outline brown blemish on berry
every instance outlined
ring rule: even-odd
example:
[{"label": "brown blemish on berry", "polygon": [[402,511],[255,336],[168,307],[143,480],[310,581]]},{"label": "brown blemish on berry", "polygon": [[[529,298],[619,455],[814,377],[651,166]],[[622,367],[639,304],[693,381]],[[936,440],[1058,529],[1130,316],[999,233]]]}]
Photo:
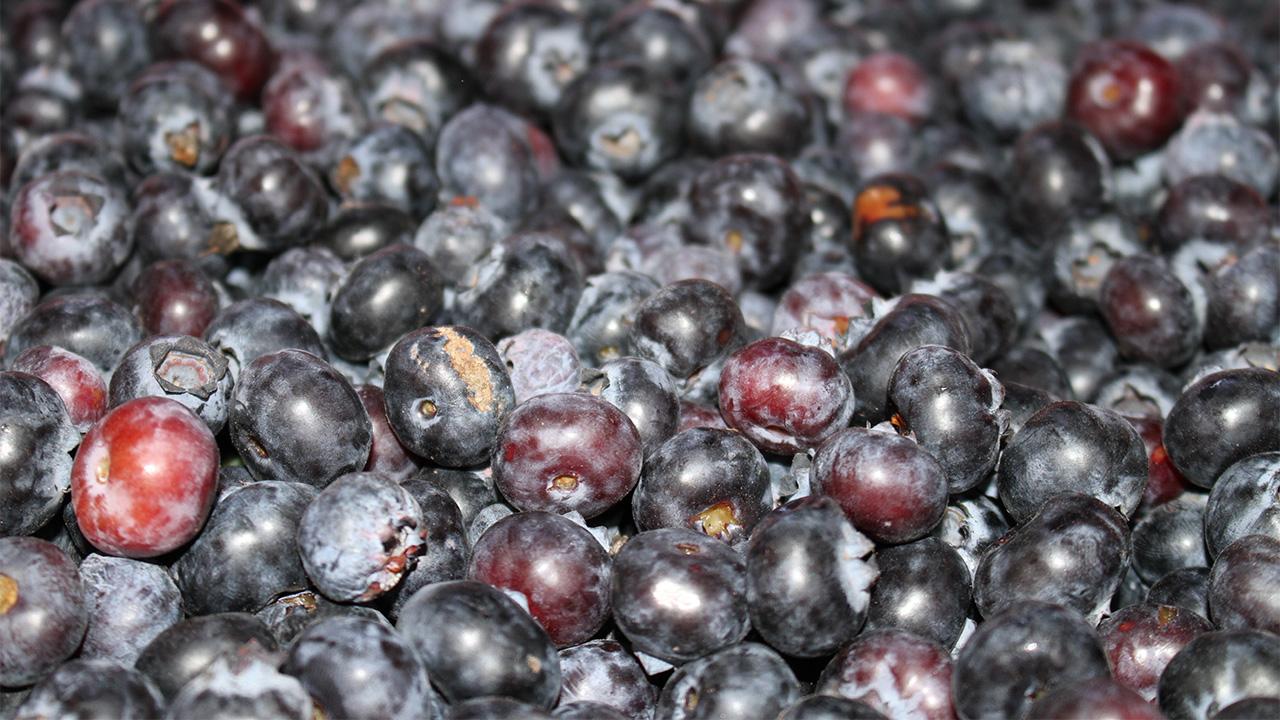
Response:
[{"label": "brown blemish on berry", "polygon": [[729,249],[735,253],[740,252],[743,245],[743,235],[738,229],[731,229],[725,233],[725,244]]},{"label": "brown blemish on berry", "polygon": [[193,121],[180,131],[165,133],[164,140],[169,149],[171,159],[175,162],[188,168],[193,168],[198,162],[200,155],[200,125]]},{"label": "brown blemish on berry", "polygon": [[[461,378],[467,389],[468,402],[479,412],[490,412],[494,406],[494,392],[489,370],[484,361],[476,355],[473,343],[454,329],[447,327],[440,327],[437,332],[445,339],[444,350],[455,373]],[[417,354],[415,345],[412,354]]]},{"label": "brown blemish on berry", "polygon": [[1161,626],[1165,625],[1176,618],[1179,613],[1176,607],[1162,605],[1159,608],[1157,614],[1157,620],[1159,625]]},{"label": "brown blemish on berry", "polygon": [[896,413],[889,419],[891,424],[900,435],[909,432],[909,428],[904,418],[900,414]]},{"label": "brown blemish on berry", "polygon": [[685,696],[683,704],[686,711],[693,711],[699,703],[699,696],[696,690],[690,690]]},{"label": "brown blemish on berry", "polygon": [[553,479],[551,485],[555,488],[562,491],[572,491],[578,486],[579,482],[578,477],[572,474],[562,474]]},{"label": "brown blemish on berry", "polygon": [[847,335],[850,324],[850,319],[846,316],[837,316],[833,318],[834,327],[837,333],[841,335]]},{"label": "brown blemish on berry", "polygon": [[108,480],[110,468],[110,455],[104,455],[95,468],[95,478],[97,482],[104,483]]},{"label": "brown blemish on berry", "polygon": [[4,615],[17,603],[18,597],[18,585],[15,579],[0,573],[0,615]]},{"label": "brown blemish on berry", "polygon": [[202,257],[216,254],[227,255],[236,250],[239,246],[237,229],[232,223],[223,221],[214,224],[211,230]]},{"label": "brown blemish on berry", "polygon": [[736,515],[732,503],[728,501],[722,501],[711,506],[698,513],[690,518],[691,522],[709,536],[723,539],[727,537],[732,529],[741,526],[741,521]]},{"label": "brown blemish on berry", "polygon": [[697,545],[690,543],[676,543],[675,547],[686,555],[691,555],[699,553],[700,549]]},{"label": "brown blemish on berry", "polygon": [[318,606],[316,596],[310,592],[305,592],[282,599],[281,602],[286,605],[295,606],[304,608],[308,612],[314,612]]},{"label": "brown blemish on berry", "polygon": [[887,185],[873,185],[860,192],[855,201],[853,216],[854,234],[858,233],[863,226],[884,220],[891,220],[911,218],[920,215],[920,208],[911,204],[903,204],[901,192],[897,188]]},{"label": "brown blemish on berry", "polygon": [[352,182],[361,175],[361,170],[358,164],[352,156],[346,154],[338,163],[334,173],[334,178],[335,184],[340,192],[344,194],[348,194]]},{"label": "brown blemish on berry", "polygon": [[527,655],[526,660],[526,664],[534,674],[541,672],[542,664],[538,658],[532,655]]},{"label": "brown blemish on berry", "polygon": [[419,411],[422,416],[429,419],[435,417],[438,413],[438,406],[434,403],[428,400],[423,400],[419,407]]},{"label": "brown blemish on berry", "polygon": [[456,196],[451,199],[449,203],[452,206],[473,208],[478,207],[479,203],[478,199],[474,196]]},{"label": "brown blemish on berry", "polygon": [[268,453],[264,446],[254,437],[247,437],[245,443],[253,454],[262,459],[268,458]]}]

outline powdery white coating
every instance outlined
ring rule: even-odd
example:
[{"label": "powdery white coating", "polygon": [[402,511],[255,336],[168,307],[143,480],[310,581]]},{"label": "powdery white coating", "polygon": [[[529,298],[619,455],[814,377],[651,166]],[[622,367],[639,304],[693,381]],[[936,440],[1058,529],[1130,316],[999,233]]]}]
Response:
[{"label": "powdery white coating", "polygon": [[663,689],[657,710],[658,716],[671,720],[715,720],[731,716],[748,717],[745,708],[752,708],[755,717],[771,719],[800,697],[802,689],[793,672],[781,656],[765,645],[749,642],[740,644],[684,665],[669,678]]},{"label": "powdery white coating", "polygon": [[26,373],[2,372],[0,376],[0,492],[6,499],[0,506],[0,535],[27,535],[35,532],[56,514],[70,485],[72,459],[69,454],[79,442],[79,437],[58,395],[49,385]]},{"label": "powdery white coating", "polygon": [[517,404],[537,395],[572,392],[578,389],[582,367],[573,344],[561,334],[539,328],[532,328],[501,340],[495,347],[507,366]]},{"label": "powdery white coating", "polygon": [[197,535],[209,513],[217,491],[218,454],[215,439],[205,423],[181,403],[161,397],[147,397],[129,401],[111,411],[87,433],[77,453],[72,473],[72,498],[79,527],[92,545],[110,554],[150,558],[180,547]]},{"label": "powdery white coating", "polygon": [[36,304],[40,294],[37,282],[23,266],[9,258],[0,258],[0,348],[2,348],[12,329]]},{"label": "powdery white coating", "polygon": [[36,685],[13,717],[17,720],[40,720],[56,718],[78,718],[82,717],[140,719],[160,717],[164,704],[163,697],[152,681],[143,674],[124,663],[111,660],[76,659],[66,663]]},{"label": "powdery white coating", "polygon": [[[233,381],[229,366],[224,367],[220,376],[214,377],[213,372],[217,365],[208,358],[216,357],[214,349],[202,341],[190,337],[173,335],[153,335],[131,348],[121,360],[111,382],[111,405],[116,406],[139,397],[166,397],[180,403],[198,415],[215,434],[221,431],[227,420],[233,387]],[[158,346],[168,348],[159,367],[153,358],[152,350]],[[213,381],[214,391],[206,397],[200,397],[206,380]],[[173,392],[172,386],[186,387],[200,392]],[[160,376],[172,385],[170,389],[160,385]],[[197,348],[208,354],[204,358],[191,351]]]},{"label": "powdery white coating", "polygon": [[1210,492],[1204,518],[1206,544],[1210,557],[1215,557],[1231,543],[1249,534],[1262,534],[1280,540],[1280,452],[1269,452],[1251,456],[1235,463],[1219,476]]},{"label": "powdery white coating", "polygon": [[848,524],[842,524],[840,528],[841,538],[840,543],[836,546],[838,578],[849,606],[857,613],[865,612],[870,600],[870,590],[879,573],[872,555],[876,547],[871,541]]},{"label": "powdery white coating", "polygon": [[272,259],[263,272],[259,285],[262,296],[275,299],[287,304],[309,321],[320,337],[324,337],[328,330],[329,318],[328,296],[346,271],[346,264],[326,247],[308,246],[288,250]]},{"label": "powdery white coating", "polygon": [[132,237],[128,230],[129,203],[123,192],[99,178],[79,171],[64,171],[48,174],[24,186],[13,199],[9,241],[16,258],[29,270],[51,284],[95,284],[108,278],[127,258],[132,248]]},{"label": "powdery white coating", "polygon": [[951,693],[952,663],[950,656],[941,646],[901,630],[879,630],[863,634],[833,659],[823,672],[817,687],[818,692],[863,702],[892,718],[903,720],[952,720],[953,714]]},{"label": "powdery white coating", "polygon": [[421,508],[409,492],[389,477],[380,473],[357,472],[341,476],[328,485],[308,506],[299,523],[298,548],[307,574],[323,594],[336,601],[367,601],[389,590],[397,584],[425,542],[427,530],[424,525]]},{"label": "powdery white coating", "polygon": [[1195,175],[1220,174],[1252,187],[1263,197],[1270,197],[1275,188],[1280,169],[1280,160],[1274,140],[1264,131],[1243,123],[1232,114],[1201,110],[1191,115],[1178,133],[1171,138],[1164,150],[1164,177],[1170,186]]},{"label": "powdery white coating", "polygon": [[771,330],[774,335],[800,326],[814,329],[842,350],[848,340],[851,321],[871,316],[871,300],[879,296],[874,289],[847,273],[826,272],[809,275],[791,284],[780,299],[773,316]]},{"label": "powdery white coating", "polygon": [[202,717],[251,717],[260,720],[313,720],[315,709],[311,698],[298,680],[277,670],[271,656],[250,651],[242,654],[220,656],[198,675],[191,679],[171,701],[165,720],[179,720]]},{"label": "powdery white coating", "polygon": [[91,554],[80,564],[80,572],[85,591],[88,614],[88,628],[81,651],[81,657],[114,660],[131,666],[146,645],[164,630],[183,618],[182,598],[173,580],[162,566],[131,559]]},{"label": "powdery white coating", "polygon": [[0,576],[6,580],[5,611],[0,613],[0,687],[21,687],[34,683],[72,655],[79,645],[86,629],[87,615],[82,585],[75,563],[61,549],[49,542],[29,537],[0,537]]},{"label": "powdery white coating", "polygon": [[617,641],[606,639],[591,641],[561,650],[559,654],[562,674],[561,705],[576,702],[589,701],[609,706],[636,720],[650,720],[653,716],[656,699],[656,691],[638,660]]},{"label": "powdery white coating", "polygon": [[11,370],[29,373],[41,378],[57,392],[77,430],[82,434],[107,411],[107,385],[98,369],[86,358],[56,346],[36,346],[21,353],[11,364]]}]

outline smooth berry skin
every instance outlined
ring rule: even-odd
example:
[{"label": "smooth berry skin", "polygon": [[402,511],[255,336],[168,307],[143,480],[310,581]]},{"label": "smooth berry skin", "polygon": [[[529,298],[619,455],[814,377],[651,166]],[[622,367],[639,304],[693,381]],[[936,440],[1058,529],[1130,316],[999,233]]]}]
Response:
[{"label": "smooth berry skin", "polygon": [[948,496],[946,474],[934,458],[914,441],[889,433],[858,428],[847,428],[829,439],[818,451],[813,464],[814,491],[835,498],[856,529],[879,543],[903,543],[923,537],[938,525],[946,508]]},{"label": "smooth berry skin", "polygon": [[1059,494],[1082,493],[1095,497],[1127,516],[1132,515],[1142,497],[1148,475],[1146,446],[1131,424],[1116,413],[1079,402],[1067,401],[1052,404],[1032,416],[1011,440],[1002,456],[996,482],[1000,500],[1013,519],[1023,521],[1030,517],[1043,502]]},{"label": "smooth berry skin", "polygon": [[1262,246],[1245,253],[1239,260],[1216,270],[1207,282],[1208,300],[1207,318],[1205,322],[1205,343],[1212,348],[1230,347],[1249,341],[1265,342],[1273,338],[1276,332],[1276,318],[1280,316],[1280,248]]},{"label": "smooth berry skin", "polygon": [[792,704],[788,709],[778,716],[778,720],[887,720],[887,716],[876,710],[864,702],[827,695],[809,695]]},{"label": "smooth berry skin", "polygon": [[1020,137],[1015,145],[1013,161],[1012,209],[1015,217],[1022,225],[1033,229],[1064,224],[1079,213],[1101,210],[1110,196],[1111,168],[1104,151],[1093,136],[1077,124],[1069,122],[1050,122],[1029,130]]},{"label": "smooth berry skin", "polygon": [[263,355],[248,365],[236,383],[229,420],[231,442],[255,478],[294,481],[324,487],[342,474],[359,470],[367,464],[372,442],[372,423],[353,387],[332,367],[316,356],[301,350],[284,350]]},{"label": "smooth berry skin", "polygon": [[381,472],[401,480],[407,479],[419,470],[422,461],[411,453],[401,442],[395,434],[387,418],[383,389],[373,385],[359,385],[354,388],[371,421],[372,433],[372,441],[368,461],[363,470]]},{"label": "smooth berry skin", "polygon": [[[727,424],[742,433],[764,451],[781,454],[793,454],[818,447],[828,438],[848,425],[854,410],[853,390],[848,377],[833,358],[821,349],[802,345],[790,340],[774,337],[754,342],[730,356],[723,366],[719,386],[720,410]],[[788,393],[777,393],[778,387],[787,387]]]},{"label": "smooth berry skin", "polygon": [[772,508],[773,500],[768,467],[761,452],[741,435],[724,428],[692,428],[677,434],[657,448],[644,464],[643,473],[632,497],[631,510],[636,525],[641,531],[672,527],[688,528],[733,544],[746,539],[756,524]]},{"label": "smooth berry skin", "polygon": [[856,636],[867,613],[870,589],[877,580],[878,559],[873,555],[874,545],[854,529],[834,500],[818,495],[789,502],[770,513],[753,531],[746,553],[748,597],[752,627],[770,646],[792,657],[821,657],[829,655]]},{"label": "smooth berry skin", "polygon": [[1228,545],[1215,559],[1211,572],[1209,590],[1209,610],[1211,618],[1218,627],[1225,629],[1252,629],[1275,634],[1280,632],[1280,606],[1272,590],[1280,580],[1280,539],[1259,535],[1248,535]]},{"label": "smooth berry skin", "polygon": [[1252,697],[1275,697],[1280,691],[1280,638],[1270,633],[1250,630],[1223,630],[1203,633],[1189,642],[1169,663],[1160,677],[1157,695],[1159,708],[1171,720],[1208,720],[1207,707],[1225,708],[1241,700]]},{"label": "smooth berry skin", "polygon": [[136,317],[125,308],[102,295],[90,291],[46,298],[22,318],[14,327],[5,348],[5,358],[10,362],[29,347],[43,345],[58,346],[89,359],[108,378],[125,352],[142,338],[143,333]]},{"label": "smooth berry skin", "polygon": [[172,566],[172,574],[182,594],[183,607],[194,616],[223,612],[257,612],[277,596],[306,589],[308,581],[297,552],[297,530],[303,512],[317,494],[311,485],[263,480],[237,488],[219,499],[200,535]]},{"label": "smooth berry skin", "polygon": [[[486,530],[472,548],[467,577],[499,588],[522,593],[526,599],[529,611],[560,649],[589,640],[608,618],[611,558],[599,542],[583,527],[564,517],[542,512],[522,512],[503,518]],[[526,562],[525,549],[540,546],[547,549],[535,563]]]},{"label": "smooth berry skin", "polygon": [[52,285],[88,285],[106,281],[124,263],[132,249],[133,241],[128,229],[129,203],[121,190],[100,177],[75,170],[69,170],[41,176],[21,188],[13,198],[10,213],[9,243],[17,259],[31,272]]},{"label": "smooth berry skin", "polygon": [[1152,604],[1167,605],[1192,612],[1202,618],[1209,618],[1208,602],[1210,571],[1208,567],[1193,567],[1176,570],[1159,579],[1147,591],[1146,602]]},{"label": "smooth berry skin", "polygon": [[1154,364],[1160,367],[1175,367],[1184,364],[1199,347],[1202,333],[1191,292],[1163,262],[1149,255],[1136,255],[1121,259],[1113,264],[1102,283],[1099,300],[1101,310],[1121,353],[1126,359]]},{"label": "smooth berry skin", "polygon": [[561,706],[573,703],[593,703],[613,708],[627,717],[649,720],[653,716],[657,693],[638,661],[622,644],[614,640],[593,640],[562,649],[559,654],[563,683],[560,698]]},{"label": "smooth berry skin", "polygon": [[133,297],[134,307],[146,333],[156,335],[186,335],[201,337],[218,312],[220,303],[216,289],[206,274],[189,261],[179,260],[164,260],[153,263],[143,270],[133,284]]},{"label": "smooth berry skin", "polygon": [[301,633],[293,643],[281,667],[282,672],[297,678],[329,716],[365,720],[393,717],[420,720],[436,717],[443,711],[442,703],[430,687],[422,661],[405,639],[383,622],[361,617],[331,617],[316,622]]},{"label": "smooth berry skin", "polygon": [[161,717],[164,705],[160,692],[145,675],[129,666],[113,660],[76,659],[61,666],[33,688],[27,699],[17,710],[16,717],[81,717],[85,716],[130,718]]},{"label": "smooth berry skin", "polygon": [[329,337],[338,355],[352,361],[367,360],[390,346],[406,333],[428,325],[442,306],[443,282],[423,252],[409,245],[396,244],[375,252],[357,262],[333,292],[329,328]]},{"label": "smooth berry skin", "polygon": [[992,717],[1026,718],[1034,695],[1079,681],[1110,676],[1108,661],[1095,630],[1078,614],[1059,606],[1037,601],[1018,601],[1003,612],[981,624],[956,657],[953,679],[955,713],[964,720]]},{"label": "smooth berry skin", "polygon": [[561,672],[555,648],[544,630],[513,600],[499,590],[480,582],[462,580],[434,584],[416,593],[401,611],[396,627],[420,654],[434,683],[451,704],[475,698],[500,695],[546,708],[555,701],[561,689]]},{"label": "smooth berry skin", "polygon": [[741,641],[750,630],[745,563],[742,555],[724,543],[692,530],[670,528],[643,532],[631,538],[614,558],[611,599],[614,621],[636,650],[672,663],[687,662],[731,646]]},{"label": "smooth berry skin", "polygon": [[209,68],[243,101],[254,100],[269,76],[275,59],[273,50],[263,32],[246,18],[238,5],[227,0],[174,2],[162,7],[155,19],[155,36],[165,54],[194,60]]},{"label": "smooth berry skin", "polygon": [[969,570],[959,553],[945,542],[935,537],[928,537],[912,543],[881,549],[874,555],[879,574],[871,591],[867,617],[867,629],[898,628],[935,642],[949,650],[954,647],[964,628],[972,597],[972,578]]},{"label": "smooth berry skin", "polygon": [[462,326],[439,326],[420,329],[407,334],[394,345],[386,361],[384,392],[388,420],[400,441],[414,454],[444,467],[466,467],[483,464],[494,448],[499,428],[515,404],[514,390],[503,362],[494,346],[478,331]]},{"label": "smooth berry skin", "polygon": [[1280,539],[1280,452],[1268,452],[1251,456],[1239,461],[1222,473],[1209,495],[1204,514],[1204,534],[1209,557],[1216,558],[1223,549],[1244,536],[1255,534]]},{"label": "smooth berry skin", "polygon": [[[713,156],[752,152],[773,153],[782,156],[792,156],[807,143],[811,109],[794,89],[790,88],[775,65],[749,58],[727,58],[699,77],[690,92],[688,111],[689,134],[692,142]],[[743,117],[753,117],[750,123],[743,122]]]},{"label": "smooth berry skin", "polygon": [[1264,244],[1272,221],[1264,198],[1255,190],[1247,185],[1219,174],[1193,176],[1171,185],[1166,196],[1153,217],[1154,241],[1165,254],[1172,253],[1197,240],[1207,240],[1215,246],[1225,246],[1241,251]]},{"label": "smooth berry skin", "polygon": [[1076,494],[1055,496],[1041,505],[1038,512],[991,547],[984,555],[974,574],[974,602],[984,617],[991,617],[1010,605],[1025,600],[1037,600],[1059,604],[1080,614],[1095,624],[1109,607],[1111,599],[1129,564],[1132,544],[1124,517],[1094,498]]},{"label": "smooth berry skin", "polygon": [[1107,40],[1088,45],[1080,51],[1069,85],[1066,104],[1068,117],[1082,125],[1098,138],[1111,156],[1118,160],[1129,160],[1160,147],[1177,129],[1182,120],[1181,84],[1176,67],[1141,43],[1123,40]]},{"label": "smooth berry skin", "polygon": [[264,623],[253,616],[243,613],[222,613],[188,618],[169,627],[147,645],[137,659],[135,666],[152,680],[167,699],[172,700],[187,683],[200,674],[219,657],[253,653],[260,650],[273,651],[277,649],[277,643]]},{"label": "smooth berry skin", "polygon": [[1211,562],[1206,558],[1204,517],[1207,499],[1205,493],[1187,493],[1147,511],[1134,523],[1132,536],[1133,546],[1132,568],[1146,584],[1152,584],[1173,571],[1185,568],[1206,567]]},{"label": "smooth berry skin", "polygon": [[630,334],[630,342],[636,355],[655,361],[679,381],[689,378],[732,351],[746,334],[745,322],[740,309],[731,295],[720,286],[709,281],[696,279],[675,282],[650,295],[636,310]]},{"label": "smooth berry skin", "polygon": [[37,377],[19,372],[2,372],[0,376],[0,425],[6,429],[0,436],[0,536],[31,535],[56,515],[67,491],[72,464],[68,454],[78,444],[78,435],[57,392]]},{"label": "smooth berry skin", "polygon": [[927,74],[915,61],[903,54],[892,52],[879,52],[864,58],[847,77],[844,93],[844,107],[849,114],[874,113],[891,115],[915,122],[922,122],[933,112],[934,99]]},{"label": "smooth berry skin", "polygon": [[31,374],[46,382],[58,393],[76,430],[83,433],[107,412],[107,387],[101,374],[93,364],[83,357],[58,347],[44,345],[29,348],[18,355],[10,365],[12,371]]},{"label": "smooth berry skin", "polygon": [[1169,413],[1164,428],[1164,446],[1175,467],[1188,481],[1202,488],[1212,488],[1222,472],[1239,460],[1258,453],[1280,450],[1280,436],[1271,431],[1280,424],[1280,373],[1262,368],[1249,368],[1212,373],[1196,381],[1185,389]]},{"label": "smooth berry skin", "polygon": [[653,361],[635,357],[622,357],[605,362],[599,367],[600,377],[584,382],[584,386],[594,395],[601,397],[625,413],[640,434],[646,458],[677,432],[681,406],[675,381],[662,367]]},{"label": "smooth berry skin", "polygon": [[149,397],[132,400],[112,410],[87,433],[76,455],[72,473],[72,500],[80,530],[94,546],[110,554],[138,558],[158,556],[184,545],[198,534],[212,507],[217,487],[218,446],[206,423],[180,403],[165,398]]},{"label": "smooth berry skin", "polygon": [[884,174],[869,179],[859,191],[853,202],[852,211],[853,224],[849,244],[861,276],[879,292],[888,295],[903,293],[912,280],[931,277],[942,268],[951,250],[951,242],[944,216],[929,196],[926,185],[915,176],[904,174]]},{"label": "smooth berry skin", "polygon": [[743,643],[683,665],[669,678],[663,689],[656,712],[658,717],[678,718],[682,720],[718,720],[722,718],[746,718],[751,716],[745,708],[757,717],[772,717],[800,696],[801,689],[793,671],[779,654],[765,645],[754,643]]},{"label": "smooth berry skin", "polygon": [[0,645],[0,687],[19,687],[32,684],[51,672],[79,647],[87,626],[87,611],[80,576],[73,560],[51,542],[28,537],[0,537],[0,632],[7,640]]},{"label": "smooth berry skin", "polygon": [[96,554],[88,555],[80,564],[80,573],[84,587],[88,617],[88,628],[80,653],[83,658],[112,660],[132,666],[143,649],[158,635],[183,618],[183,598],[174,581],[164,567],[143,561]]},{"label": "smooth berry skin", "polygon": [[1103,621],[1097,628],[1116,681],[1136,692],[1147,701],[1155,701],[1159,678],[1172,658],[1194,638],[1213,629],[1212,625],[1203,617],[1187,609],[1147,602],[1123,608]]},{"label": "smooth berry skin", "polygon": [[1072,685],[1061,687],[1037,699],[1028,714],[1032,717],[1059,718],[1066,720],[1092,720],[1098,718],[1124,717],[1128,720],[1163,720],[1164,716],[1154,705],[1137,693],[1114,680],[1102,680],[1094,678]]},{"label": "smooth berry skin", "polygon": [[598,515],[621,500],[634,487],[640,476],[643,452],[640,436],[627,416],[608,402],[585,394],[549,394],[535,397],[518,406],[507,418],[499,432],[492,460],[495,485],[511,503],[523,510],[540,510],[559,513],[575,511],[588,518]]},{"label": "smooth berry skin", "polygon": [[949,653],[940,645],[900,629],[872,630],[861,635],[834,657],[823,671],[817,685],[817,692],[862,702],[883,713],[892,714],[895,708],[912,707],[910,717],[926,720],[947,720],[954,717],[952,694],[953,664]]}]

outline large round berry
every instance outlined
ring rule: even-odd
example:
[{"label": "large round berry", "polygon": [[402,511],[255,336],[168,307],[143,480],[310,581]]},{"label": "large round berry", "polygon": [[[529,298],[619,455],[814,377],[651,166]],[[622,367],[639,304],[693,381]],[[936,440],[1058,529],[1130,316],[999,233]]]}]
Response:
[{"label": "large round berry", "polygon": [[1127,160],[1160,147],[1179,126],[1183,112],[1179,77],[1176,68],[1157,53],[1137,42],[1118,40],[1094,43],[1082,49],[1068,87],[1067,114],[1095,135],[1114,158]]},{"label": "large round berry", "polygon": [[78,648],[87,626],[87,613],[84,593],[75,563],[58,547],[46,541],[27,537],[0,538],[0,638],[0,687],[19,687],[31,684],[50,672]]},{"label": "large round berry", "polygon": [[88,541],[107,553],[132,557],[152,557],[174,550],[195,537],[210,512],[217,488],[218,448],[212,433],[200,418],[178,402],[159,396],[134,399],[112,410],[88,432],[77,452],[72,472],[72,498],[79,527]]}]

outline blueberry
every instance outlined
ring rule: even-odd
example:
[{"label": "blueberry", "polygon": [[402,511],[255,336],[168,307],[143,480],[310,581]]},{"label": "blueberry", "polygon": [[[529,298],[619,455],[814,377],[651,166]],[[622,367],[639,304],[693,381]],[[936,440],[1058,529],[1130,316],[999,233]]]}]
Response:
[{"label": "blueberry", "polygon": [[159,691],[146,675],[115,660],[97,659],[77,659],[64,664],[34,687],[26,700],[17,710],[15,717],[109,717],[142,719],[160,717],[165,704]]},{"label": "blueberry", "polygon": [[223,308],[205,330],[204,339],[208,344],[228,357],[231,377],[238,381],[244,368],[261,356],[281,350],[292,348],[305,351],[319,358],[326,358],[327,354],[316,331],[299,312],[279,300],[264,298],[249,298]]},{"label": "blueberry", "polygon": [[163,567],[137,560],[92,554],[80,563],[80,572],[85,591],[88,614],[88,629],[80,652],[83,658],[110,660],[132,665],[145,647],[159,634],[183,618],[183,598],[173,580]]},{"label": "blueberry", "polygon": [[1203,633],[1189,643],[1174,657],[1160,677],[1158,699],[1160,710],[1172,720],[1201,720],[1209,717],[1214,708],[1225,708],[1238,701],[1252,697],[1280,697],[1280,642],[1275,635],[1253,630],[1224,630]]},{"label": "blueberry", "polygon": [[143,649],[134,666],[147,675],[168,699],[172,700],[187,683],[200,674],[216,660],[223,657],[234,657],[263,650],[274,651],[277,643],[266,626],[252,615],[241,613],[223,613],[189,618],[171,626],[159,634]]},{"label": "blueberry", "polygon": [[3,372],[0,376],[0,469],[0,536],[20,536],[33,533],[57,514],[70,487],[71,458],[68,454],[79,442],[79,434],[74,428],[62,402],[54,389],[34,376],[23,373]]},{"label": "blueberry", "polygon": [[28,537],[0,537],[0,631],[7,640],[0,648],[0,686],[19,687],[32,684],[51,673],[79,647],[87,626],[88,614],[80,576],[75,564],[63,551],[46,541]]},{"label": "blueberry", "polygon": [[683,665],[675,672],[664,687],[657,709],[660,716],[681,720],[731,720],[772,717],[800,696],[800,686],[793,673],[781,656],[766,646],[755,643],[743,643]]},{"label": "blueberry", "polygon": [[338,355],[353,361],[367,360],[393,344],[405,333],[429,324],[442,305],[442,281],[426,254],[409,245],[395,244],[382,249],[358,261],[333,291],[329,328],[329,337]]},{"label": "blueberry", "polygon": [[1280,629],[1280,608],[1269,591],[1280,578],[1280,540],[1260,535],[1248,535],[1233,542],[1220,552],[1213,564],[1209,587],[1209,606],[1210,616],[1218,627],[1226,629],[1253,629],[1273,633]]},{"label": "blueberry", "polygon": [[899,628],[931,640],[948,649],[953,648],[964,627],[972,595],[972,580],[970,571],[957,551],[936,537],[929,537],[908,544],[881,549],[874,557],[880,573],[871,591],[867,617],[868,631],[884,628]]},{"label": "blueberry", "polygon": [[218,352],[208,343],[191,336],[165,335],[152,335],[129,350],[121,360],[118,369],[112,376],[110,387],[110,403],[114,407],[140,397],[158,396],[176,400],[197,414],[215,434],[221,431],[229,415],[233,383],[227,356]]},{"label": "blueberry", "polygon": [[1204,376],[1185,388],[1168,415],[1164,430],[1164,444],[1175,467],[1192,483],[1200,487],[1211,488],[1223,471],[1237,461],[1254,454],[1280,449],[1280,437],[1270,432],[1280,421],[1280,374],[1259,368],[1221,371]]},{"label": "blueberry", "polygon": [[954,670],[952,660],[946,650],[931,641],[900,629],[881,629],[861,634],[834,657],[822,672],[816,687],[818,692],[864,703],[883,714],[894,714],[897,708],[910,708],[913,716],[933,720],[942,720],[953,715],[952,683]]},{"label": "blueberry", "polygon": [[656,692],[638,661],[623,645],[613,640],[593,640],[563,649],[559,653],[563,683],[559,704],[599,704],[615,709],[626,717],[649,720],[653,717],[656,700]]}]

